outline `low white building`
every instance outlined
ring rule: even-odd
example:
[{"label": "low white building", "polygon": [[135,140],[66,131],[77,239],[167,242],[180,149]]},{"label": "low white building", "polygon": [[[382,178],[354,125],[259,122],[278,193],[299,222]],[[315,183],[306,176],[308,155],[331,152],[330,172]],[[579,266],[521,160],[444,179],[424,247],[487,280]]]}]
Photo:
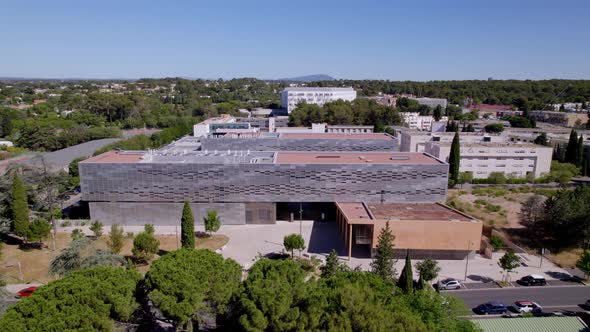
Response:
[{"label": "low white building", "polygon": [[[529,173],[533,174],[535,178],[542,176],[550,172],[553,148],[531,144],[499,143],[462,143],[460,150],[460,172],[472,172],[473,178],[487,178],[493,172],[498,172],[503,173],[508,177],[512,177],[521,178],[526,177]],[[425,148],[425,152],[447,162],[450,154],[451,143],[447,142],[435,142],[431,141],[426,143]]]},{"label": "low white building", "polygon": [[[417,112],[402,112],[400,113],[403,122],[408,128],[417,130],[426,131],[431,131],[434,123],[436,122],[433,116],[425,115],[427,116],[421,115]],[[449,117],[443,116],[439,122],[447,122]]]},{"label": "low white building", "polygon": [[210,134],[223,134],[229,132],[238,132],[242,133],[247,132],[257,132],[260,130],[257,128],[252,128],[250,123],[237,122],[236,118],[228,115],[223,116],[214,118],[210,118],[199,123],[193,126],[193,135],[196,137],[200,137],[207,136]]},{"label": "low white building", "polygon": [[[398,127],[396,129],[396,136],[400,143],[400,151],[405,152],[424,152],[425,150],[426,143],[431,142],[437,142],[448,143],[452,142],[455,132],[438,132],[434,133],[414,130],[402,129]],[[461,144],[482,143],[501,143],[509,141],[509,137],[504,135],[492,134],[477,132],[461,132],[459,136]]]},{"label": "low white building", "polygon": [[13,147],[13,143],[11,141],[1,140],[0,141],[0,146]]},{"label": "low white building", "polygon": [[282,90],[281,101],[281,105],[290,113],[296,108],[299,103],[304,102],[311,104],[323,105],[327,102],[339,100],[350,101],[356,100],[357,92],[352,88],[320,87],[289,87]]}]

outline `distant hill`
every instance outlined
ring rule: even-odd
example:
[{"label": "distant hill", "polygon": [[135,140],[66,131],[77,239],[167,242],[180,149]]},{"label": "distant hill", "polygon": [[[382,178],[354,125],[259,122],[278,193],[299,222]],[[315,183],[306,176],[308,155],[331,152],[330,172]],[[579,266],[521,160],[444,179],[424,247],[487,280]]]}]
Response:
[{"label": "distant hill", "polygon": [[306,82],[325,81],[329,81],[336,80],[335,78],[328,75],[322,74],[313,74],[315,75],[298,76],[300,77],[285,78],[277,79],[277,81],[299,82]]}]

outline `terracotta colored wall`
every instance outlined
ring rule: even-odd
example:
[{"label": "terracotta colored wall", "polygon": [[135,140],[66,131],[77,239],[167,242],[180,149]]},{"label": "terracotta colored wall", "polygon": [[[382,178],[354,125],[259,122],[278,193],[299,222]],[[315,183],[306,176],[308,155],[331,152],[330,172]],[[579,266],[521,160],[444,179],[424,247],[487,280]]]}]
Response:
[{"label": "terracotta colored wall", "polygon": [[[479,250],[481,245],[482,227],[482,222],[465,222],[437,221],[405,220],[403,221],[390,221],[390,227],[395,238],[394,244],[396,249],[423,249],[446,250]],[[377,245],[379,233],[383,227],[385,227],[386,220],[376,220],[373,235],[373,248]]]}]

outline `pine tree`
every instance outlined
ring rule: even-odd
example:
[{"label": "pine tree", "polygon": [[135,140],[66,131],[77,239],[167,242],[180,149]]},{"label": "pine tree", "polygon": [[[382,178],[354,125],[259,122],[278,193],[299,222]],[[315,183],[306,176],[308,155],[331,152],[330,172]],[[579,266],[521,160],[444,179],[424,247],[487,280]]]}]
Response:
[{"label": "pine tree", "polygon": [[[577,166],[581,168],[583,167],[584,161],[584,150],[583,139],[583,135],[580,135],[578,142],[577,148],[576,165]],[[582,174],[584,172],[583,168],[582,170]]]},{"label": "pine tree", "polygon": [[393,244],[395,237],[392,233],[387,221],[385,228],[383,228],[379,234],[375,257],[371,263],[372,272],[380,276],[385,279],[390,279],[394,277],[395,273],[395,265]]},{"label": "pine tree", "polygon": [[459,136],[458,132],[456,132],[452,142],[449,158],[449,183],[453,184],[457,183],[459,177],[460,155],[460,143]]},{"label": "pine tree", "polygon": [[335,276],[337,272],[341,271],[342,270],[342,266],[339,261],[337,253],[334,249],[332,249],[326,258],[326,260],[325,265],[321,267],[321,277],[324,278],[329,278]]},{"label": "pine tree", "polygon": [[10,210],[13,220],[12,225],[12,229],[16,235],[26,238],[28,237],[30,221],[29,220],[29,213],[26,189],[24,184],[20,177],[15,174],[13,178],[11,194]]},{"label": "pine tree", "polygon": [[443,114],[442,107],[439,105],[437,105],[434,110],[433,113],[433,117],[435,121],[440,121],[440,120],[442,117],[442,112]]},{"label": "pine tree", "polygon": [[194,219],[190,205],[187,200],[184,204],[182,215],[181,224],[181,244],[182,248],[189,248],[193,249],[195,246],[195,238],[194,223]]},{"label": "pine tree", "polygon": [[211,210],[203,220],[205,228],[205,231],[210,233],[215,232],[220,229],[221,221],[216,210]]},{"label": "pine tree", "polygon": [[570,133],[570,135],[568,143],[566,147],[565,156],[565,157],[564,161],[568,163],[576,164],[576,160],[578,156],[578,136],[576,131],[572,129]]},{"label": "pine tree", "polygon": [[413,292],[414,287],[413,282],[413,276],[411,260],[409,256],[409,250],[408,250],[405,261],[405,264],[400,275],[400,277],[397,284],[404,292],[409,293]]}]

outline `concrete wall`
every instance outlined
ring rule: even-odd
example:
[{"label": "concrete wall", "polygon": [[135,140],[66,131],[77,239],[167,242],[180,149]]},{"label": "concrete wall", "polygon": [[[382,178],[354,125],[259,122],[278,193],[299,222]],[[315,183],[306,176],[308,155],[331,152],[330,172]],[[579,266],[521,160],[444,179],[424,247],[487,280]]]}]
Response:
[{"label": "concrete wall", "polygon": [[[449,251],[466,251],[479,250],[481,245],[482,223],[478,222],[456,221],[436,221],[414,220],[397,220],[388,222],[393,233],[395,235],[394,248],[399,249]],[[386,224],[387,220],[375,220],[373,234],[373,246],[377,246],[379,234]]]},{"label": "concrete wall", "polygon": [[393,151],[397,149],[397,140],[393,138],[391,140],[373,139],[295,139],[267,137],[263,138],[201,138],[201,149],[212,151],[216,150],[221,151],[231,150],[272,151]]},{"label": "concrete wall", "polygon": [[[145,203],[139,202],[89,202],[90,215],[92,220],[98,220],[107,226],[114,224],[129,226],[134,226],[147,224],[151,224],[161,226],[172,226],[176,225],[180,226],[180,222],[184,203],[156,202]],[[210,210],[216,210],[221,220],[222,224],[244,224],[246,219],[245,214],[246,209],[244,203],[191,203],[191,207],[196,225],[203,225],[203,219]]]}]

